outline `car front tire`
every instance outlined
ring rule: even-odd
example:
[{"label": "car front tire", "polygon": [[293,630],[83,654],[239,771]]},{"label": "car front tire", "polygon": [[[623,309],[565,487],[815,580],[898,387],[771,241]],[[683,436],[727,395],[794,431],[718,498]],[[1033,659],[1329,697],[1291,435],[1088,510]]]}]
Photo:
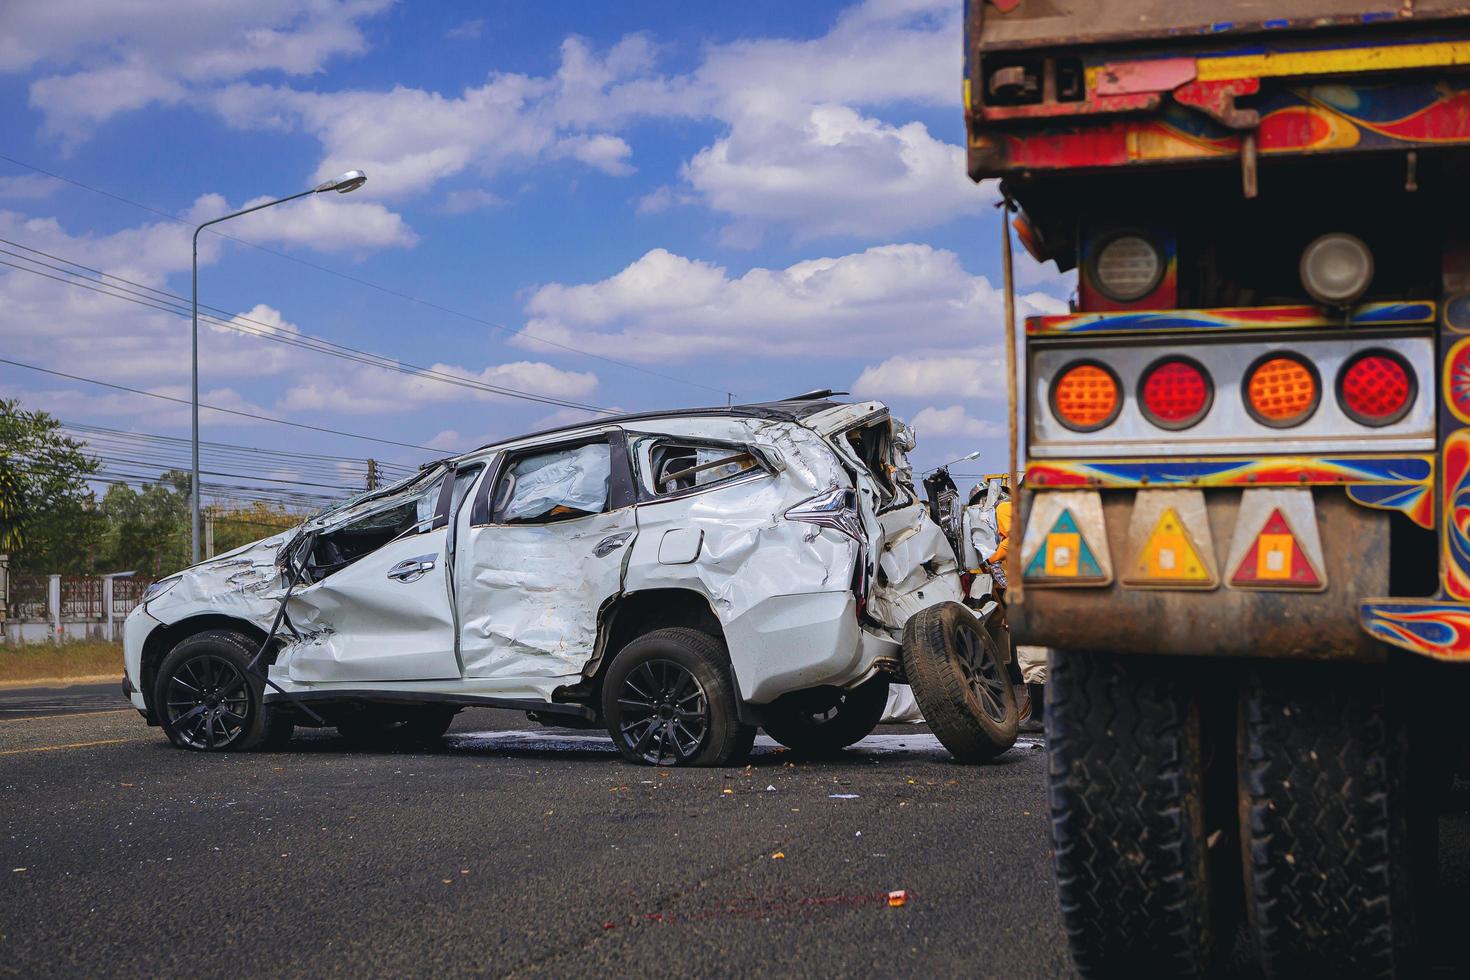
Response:
[{"label": "car front tire", "polygon": [[290,736],[290,719],[275,712],[263,703],[264,680],[247,669],[260,645],[243,634],[228,630],[209,630],[182,640],[162,661],[154,684],[153,705],[166,735],[176,747],[196,751],[241,751],[279,744]]}]

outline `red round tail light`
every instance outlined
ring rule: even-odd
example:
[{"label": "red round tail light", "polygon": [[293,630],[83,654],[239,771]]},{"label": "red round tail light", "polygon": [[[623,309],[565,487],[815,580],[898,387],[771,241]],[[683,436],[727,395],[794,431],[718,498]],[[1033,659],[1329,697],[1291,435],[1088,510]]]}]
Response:
[{"label": "red round tail light", "polygon": [[1377,427],[1389,425],[1400,420],[1409,410],[1415,398],[1417,386],[1413,371],[1398,354],[1382,350],[1369,350],[1356,355],[1345,364],[1338,376],[1337,391],[1339,402],[1345,414],[1362,425]]},{"label": "red round tail light", "polygon": [[1139,384],[1138,395],[1143,414],[1154,424],[1162,428],[1175,430],[1187,428],[1199,422],[1208,412],[1213,400],[1213,385],[1204,368],[1195,361],[1184,357],[1170,356],[1157,361],[1145,371]]}]

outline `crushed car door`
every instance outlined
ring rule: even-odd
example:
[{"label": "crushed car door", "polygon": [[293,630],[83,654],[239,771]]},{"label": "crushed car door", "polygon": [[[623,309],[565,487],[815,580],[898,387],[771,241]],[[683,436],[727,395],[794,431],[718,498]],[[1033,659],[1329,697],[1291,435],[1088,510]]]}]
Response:
[{"label": "crushed car door", "polygon": [[546,694],[563,679],[574,679],[594,653],[599,608],[622,589],[625,560],[637,531],[632,474],[623,431],[610,430],[563,443],[506,451],[477,493],[474,507],[458,538],[456,574],[460,629],[460,654],[467,678],[506,678],[508,691]]},{"label": "crushed car door", "polygon": [[456,655],[454,621],[446,564],[449,512],[472,484],[480,468],[470,466],[449,477],[447,470],[425,485],[412,485],[358,518],[322,531],[313,549],[311,574],[316,580],[296,593],[288,608],[291,624],[303,639],[289,647],[291,680],[302,682],[360,682],[450,679],[461,677]]}]

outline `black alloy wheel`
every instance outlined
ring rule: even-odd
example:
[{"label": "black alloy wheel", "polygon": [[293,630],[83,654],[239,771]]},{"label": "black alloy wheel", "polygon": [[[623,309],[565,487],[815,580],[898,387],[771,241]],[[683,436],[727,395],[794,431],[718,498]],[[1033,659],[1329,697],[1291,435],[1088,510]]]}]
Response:
[{"label": "black alloy wheel", "polygon": [[956,633],[957,658],[956,663],[965,682],[984,713],[998,725],[1006,724],[1008,711],[1005,697],[1010,683],[1005,672],[991,651],[986,649],[981,632],[962,630]]},{"label": "black alloy wheel", "polygon": [[624,680],[616,702],[621,709],[620,738],[628,752],[653,765],[686,765],[699,754],[709,734],[709,698],[698,678],[689,670],[672,660],[654,659],[641,662]]},{"label": "black alloy wheel", "polygon": [[225,657],[210,653],[203,653],[178,663],[166,680],[164,712],[169,728],[177,740],[194,749],[213,750],[227,748],[239,740],[249,727],[251,707],[251,693],[242,669]]}]

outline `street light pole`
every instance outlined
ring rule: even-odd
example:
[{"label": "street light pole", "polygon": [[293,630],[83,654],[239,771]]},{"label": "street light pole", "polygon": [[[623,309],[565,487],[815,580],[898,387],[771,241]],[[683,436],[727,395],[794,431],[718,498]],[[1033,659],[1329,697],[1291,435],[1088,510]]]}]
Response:
[{"label": "street light pole", "polygon": [[194,229],[192,251],[192,395],[191,402],[192,424],[191,451],[191,562],[196,565],[201,559],[201,491],[199,453],[200,439],[199,416],[198,247],[199,236],[204,228],[237,217],[314,194],[335,190],[339,193],[348,193],[363,185],[366,180],[365,172],[358,170],[352,170],[308,190],[241,210],[200,224]]}]

